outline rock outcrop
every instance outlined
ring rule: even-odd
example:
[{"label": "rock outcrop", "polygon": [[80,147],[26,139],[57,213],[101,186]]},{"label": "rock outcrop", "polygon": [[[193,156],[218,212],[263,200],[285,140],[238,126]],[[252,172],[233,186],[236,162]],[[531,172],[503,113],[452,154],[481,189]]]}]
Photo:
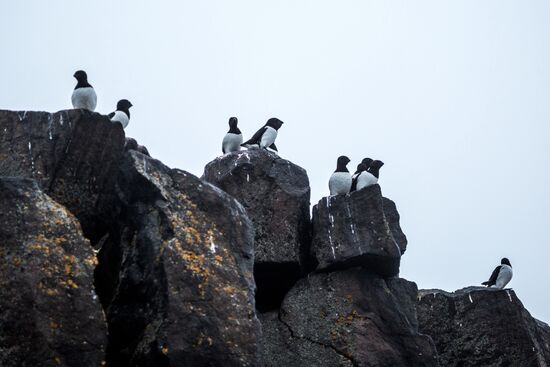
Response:
[{"label": "rock outcrop", "polygon": [[270,152],[258,149],[227,154],[206,165],[203,181],[187,172],[169,168],[149,156],[147,149],[124,135],[123,129],[103,115],[77,110],[53,113],[0,111],[0,366],[111,366],[115,367],[240,366],[328,367],[339,366],[550,366],[550,326],[532,318],[512,291],[472,288],[451,293],[435,290],[417,292],[416,284],[396,277],[407,242],[395,203],[382,196],[378,184],[343,196],[324,198],[313,209],[313,224],[309,216],[310,189],[306,171]]},{"label": "rock outcrop", "polygon": [[37,181],[41,189],[56,201],[69,209],[80,221],[85,235],[94,242],[104,234],[113,214],[114,192],[116,174],[124,149],[125,140],[122,126],[111,122],[108,117],[82,110],[66,110],[51,114],[46,112],[17,112],[0,110],[0,176],[12,176],[33,178]]},{"label": "rock outcrop", "polygon": [[398,220],[394,213],[392,218],[394,225],[392,230],[384,212],[385,207],[392,207],[384,203],[379,185],[373,185],[346,195],[331,196],[321,199],[313,209],[313,236],[311,251],[317,263],[317,270],[328,270],[348,268],[356,266],[360,266],[384,277],[394,276],[398,274],[402,249],[398,245],[393,235],[394,231],[399,240],[406,245],[406,238],[399,228]]},{"label": "rock outcrop", "polygon": [[203,179],[213,184],[234,197],[244,206],[255,227],[255,277],[258,288],[257,301],[260,310],[266,310],[278,307],[283,296],[299,277],[301,273],[309,269],[308,257],[310,240],[310,190],[308,177],[304,169],[263,149],[253,149],[245,151],[230,153],[216,159],[205,167]]},{"label": "rock outcrop", "polygon": [[254,307],[253,250],[254,229],[243,208],[235,199],[213,186],[183,171],[169,169],[160,162],[133,150],[128,150],[117,181],[121,204],[121,215],[109,236],[103,240],[96,277],[98,291],[106,310],[109,327],[109,340],[106,363],[113,366],[253,366],[256,357],[260,328]]},{"label": "rock outcrop", "polygon": [[441,366],[474,366],[479,367],[492,366],[539,366],[544,367],[550,365],[550,327],[532,317],[525,309],[513,290],[509,289],[504,290],[476,287],[468,287],[452,293],[436,290],[420,290],[417,307],[420,331],[432,337],[439,353],[438,360]]},{"label": "rock outcrop", "polygon": [[104,315],[93,288],[93,272],[96,262],[95,255],[88,241],[83,236],[78,222],[68,210],[43,193],[32,179],[0,178],[0,365],[5,367],[32,366],[84,366],[95,367],[101,365],[104,357],[107,333]]},{"label": "rock outcrop", "polygon": [[343,271],[312,274],[298,282],[286,296],[279,312],[260,315],[264,329],[264,337],[261,355],[263,366],[417,366],[436,366],[435,348],[430,338],[419,333],[416,317],[415,304],[417,289],[415,284],[402,279],[395,278],[386,280],[361,268],[356,268]]}]

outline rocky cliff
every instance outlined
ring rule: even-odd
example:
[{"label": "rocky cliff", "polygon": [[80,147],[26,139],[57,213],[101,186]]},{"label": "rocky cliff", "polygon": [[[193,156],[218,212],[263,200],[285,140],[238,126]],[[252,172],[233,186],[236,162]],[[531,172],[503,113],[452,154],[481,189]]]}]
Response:
[{"label": "rocky cliff", "polygon": [[202,180],[182,170],[168,168],[132,139],[125,138],[123,129],[100,114],[73,110],[54,113],[0,111],[0,366],[481,366],[547,366],[550,362],[550,328],[531,317],[511,290],[464,289],[453,294],[440,291],[418,291],[414,283],[398,277],[399,267],[408,242],[400,227],[397,206],[376,185],[345,196],[322,198],[314,208],[310,219],[310,190],[306,170],[263,149],[230,153],[207,164]]}]

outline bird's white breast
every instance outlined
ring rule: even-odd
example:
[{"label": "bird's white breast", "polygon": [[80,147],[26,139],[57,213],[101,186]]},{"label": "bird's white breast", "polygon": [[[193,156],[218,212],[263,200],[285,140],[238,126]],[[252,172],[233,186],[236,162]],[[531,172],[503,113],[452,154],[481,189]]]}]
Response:
[{"label": "bird's white breast", "polygon": [[260,145],[261,148],[265,148],[270,146],[275,142],[278,132],[273,128],[269,126],[267,126],[261,138]]},{"label": "bird's white breast", "polygon": [[224,153],[235,152],[233,151],[238,151],[240,150],[240,146],[243,142],[243,138],[242,134],[227,133],[224,138],[222,142],[222,148]]},{"label": "bird's white breast", "polygon": [[495,284],[494,287],[502,289],[509,283],[512,278],[513,274],[512,268],[508,265],[504,264],[502,264],[500,268],[498,276]]},{"label": "bird's white breast", "polygon": [[126,128],[128,126],[129,122],[129,117],[124,112],[120,111],[115,111],[115,115],[111,118],[111,121],[115,122],[119,122],[122,124],[123,128]]},{"label": "bird's white breast", "polygon": [[73,108],[78,109],[84,109],[94,111],[96,107],[97,101],[97,97],[95,92],[92,87],[87,87],[83,88],[79,88],[74,90],[72,94],[72,99],[71,97]]},{"label": "bird's white breast", "polygon": [[350,172],[334,172],[331,176],[329,180],[329,189],[331,195],[340,195],[349,193],[352,183],[352,178]]},{"label": "bird's white breast", "polygon": [[376,184],[379,180],[373,175],[370,172],[364,171],[358,176],[357,181],[357,190],[360,190],[366,187]]}]

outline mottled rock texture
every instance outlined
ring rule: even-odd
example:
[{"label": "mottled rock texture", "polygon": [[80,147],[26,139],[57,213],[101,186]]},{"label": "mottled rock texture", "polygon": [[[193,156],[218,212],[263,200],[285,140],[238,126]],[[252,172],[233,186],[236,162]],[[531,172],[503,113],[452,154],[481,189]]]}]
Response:
[{"label": "mottled rock texture", "polygon": [[452,293],[436,290],[420,290],[417,307],[420,331],[431,336],[436,344],[440,366],[545,366],[550,365],[550,328],[545,324],[533,318],[525,309],[513,290],[509,289],[501,290],[476,287],[470,287]]},{"label": "mottled rock texture", "polygon": [[258,287],[257,301],[260,310],[277,308],[283,296],[303,272],[311,266],[308,262],[310,239],[310,188],[306,170],[263,149],[250,150],[226,154],[209,163],[205,168],[203,178],[236,198],[245,208],[255,227],[255,276]]},{"label": "mottled rock texture", "polygon": [[256,357],[260,328],[254,308],[253,249],[254,229],[242,206],[234,199],[217,188],[183,171],[169,169],[160,162],[133,150],[129,150],[120,169],[118,188],[122,207],[120,219],[108,237],[103,240],[96,276],[96,282],[102,302],[106,308],[109,325],[108,365],[117,366],[253,366]]},{"label": "mottled rock texture", "polygon": [[402,230],[400,224],[400,215],[397,209],[395,202],[383,196],[382,200],[384,213],[393,237],[400,249],[402,255],[404,254],[407,248],[408,241],[406,236]]},{"label": "mottled rock texture", "polygon": [[[328,270],[348,268],[356,266],[361,266],[370,271],[385,277],[398,275],[399,270],[401,251],[393,235],[388,221],[384,212],[384,203],[379,185],[373,185],[347,195],[330,196],[321,199],[318,204],[314,206],[312,218],[313,226],[313,236],[311,251],[318,265],[317,270]],[[394,231],[402,234],[397,222]],[[402,242],[404,237],[406,244],[406,239],[403,235],[399,237]],[[392,223],[396,222],[394,214]]]},{"label": "mottled rock texture", "polygon": [[55,113],[39,112],[17,112],[0,110],[0,176],[12,176],[33,178],[37,181],[41,189],[55,200],[69,209],[80,221],[85,235],[94,241],[104,234],[113,212],[114,194],[113,190],[119,163],[122,157],[125,141],[124,132],[120,124],[111,122],[108,117],[82,110],[66,110]]},{"label": "mottled rock texture", "polygon": [[279,313],[269,313],[261,315],[264,335],[261,366],[436,366],[435,348],[430,338],[418,332],[415,307],[417,289],[415,284],[399,278],[384,279],[361,268],[356,268],[337,272],[311,274],[298,282],[286,296]]},{"label": "mottled rock texture", "polygon": [[5,367],[34,366],[100,366],[104,358],[107,331],[103,312],[93,288],[93,270],[96,263],[96,257],[88,241],[83,236],[78,222],[68,210],[43,193],[32,179],[0,177],[0,365]]}]

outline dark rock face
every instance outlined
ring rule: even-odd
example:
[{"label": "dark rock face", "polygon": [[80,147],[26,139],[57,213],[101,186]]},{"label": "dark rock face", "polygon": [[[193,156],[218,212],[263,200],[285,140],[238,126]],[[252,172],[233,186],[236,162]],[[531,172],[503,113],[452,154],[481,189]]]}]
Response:
[{"label": "dark rock face", "polygon": [[117,169],[124,147],[124,132],[120,124],[114,124],[105,116],[80,110],[68,110],[55,113],[0,111],[0,176],[13,176],[34,178],[39,184],[41,189],[55,200],[68,208],[80,221],[85,235],[94,241],[104,233],[112,211],[113,193]]},{"label": "dark rock face", "polygon": [[106,325],[99,301],[93,289],[93,270],[97,260],[89,243],[83,236],[79,224],[71,213],[42,192],[33,180],[16,178],[0,178],[0,365],[5,367],[26,366],[99,366],[103,360],[106,337]]},{"label": "dark rock face", "polygon": [[279,313],[269,313],[261,315],[264,334],[261,356],[263,366],[436,366],[435,348],[429,337],[418,333],[415,310],[416,284],[402,279],[394,278],[386,280],[370,273],[366,269],[355,268],[347,270],[329,273],[310,274],[307,278],[300,280],[286,296]]},{"label": "dark rock face", "polygon": [[309,179],[304,169],[263,149],[254,149],[227,154],[209,163],[205,168],[203,179],[215,185],[234,197],[244,206],[255,227],[255,276],[258,287],[257,302],[259,309],[264,310],[277,308],[284,295],[300,276],[301,269],[308,268],[308,256],[310,240],[310,217],[309,213],[310,195]]},{"label": "dark rock face", "polygon": [[[313,209],[313,238],[311,248],[312,253],[318,264],[317,270],[326,270],[339,269],[360,266],[382,276],[388,277],[397,275],[399,270],[401,251],[394,238],[384,211],[384,206],[380,188],[377,184],[347,195],[330,196],[322,199]],[[402,233],[398,228],[394,226],[396,233]]]},{"label": "dark rock face", "polygon": [[100,255],[100,264],[96,272],[96,281],[102,302],[106,308],[110,336],[107,354],[108,365],[117,366],[253,366],[256,356],[260,327],[254,308],[253,251],[254,230],[242,206],[234,199],[215,187],[183,171],[170,169],[159,162],[133,150],[128,150],[119,178],[119,193],[123,206],[117,228],[104,240]]},{"label": "dark rock face", "polygon": [[547,325],[536,320],[530,316],[512,290],[508,289],[502,290],[473,287],[450,293],[439,290],[420,290],[418,300],[418,316],[421,332],[431,335],[436,345],[439,355],[439,361],[442,366],[546,366],[550,364],[550,330]]},{"label": "dark rock face", "polygon": [[383,208],[385,216],[389,226],[393,237],[400,249],[402,255],[405,253],[408,243],[406,235],[403,232],[400,225],[400,216],[395,203],[391,200],[385,197],[382,198],[383,204]]}]

